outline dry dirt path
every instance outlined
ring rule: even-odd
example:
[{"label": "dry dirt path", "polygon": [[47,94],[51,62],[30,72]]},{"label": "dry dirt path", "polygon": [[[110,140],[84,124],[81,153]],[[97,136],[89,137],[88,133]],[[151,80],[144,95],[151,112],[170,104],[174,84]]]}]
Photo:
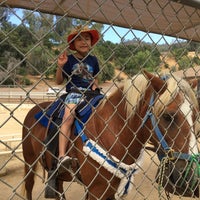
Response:
[{"label": "dry dirt path", "polygon": [[[158,196],[157,185],[155,182],[156,166],[152,162],[152,158],[155,160],[156,159],[148,155],[146,155],[144,164],[142,170],[136,175],[135,180],[133,187],[133,191],[123,200],[159,200]],[[15,157],[11,159],[9,155],[5,160],[7,171],[7,175],[0,177],[0,199],[3,200],[22,200],[21,188],[23,180],[23,162],[22,157],[20,154],[18,158]],[[64,189],[66,193],[67,200],[84,200],[84,187],[76,183],[64,183]],[[35,184],[33,192],[33,200],[45,200],[44,195],[44,191],[45,185],[42,181],[43,174],[41,168],[39,168],[36,179],[35,180]],[[192,198],[183,198],[175,196],[172,196],[171,200],[181,200],[179,199],[188,200]],[[167,200],[164,194],[162,200]]]}]

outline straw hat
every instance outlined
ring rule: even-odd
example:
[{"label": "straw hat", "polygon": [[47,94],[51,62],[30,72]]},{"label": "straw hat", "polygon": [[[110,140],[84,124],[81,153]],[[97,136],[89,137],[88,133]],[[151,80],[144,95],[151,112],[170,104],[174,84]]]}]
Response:
[{"label": "straw hat", "polygon": [[73,30],[72,31],[68,36],[67,40],[69,44],[69,49],[74,50],[75,50],[75,49],[74,45],[73,40],[75,36],[81,33],[90,33],[91,35],[91,46],[92,46],[97,43],[97,42],[99,39],[99,32],[97,30],[93,29],[89,29],[88,26],[84,26],[84,28],[81,24],[80,26],[78,26]]}]

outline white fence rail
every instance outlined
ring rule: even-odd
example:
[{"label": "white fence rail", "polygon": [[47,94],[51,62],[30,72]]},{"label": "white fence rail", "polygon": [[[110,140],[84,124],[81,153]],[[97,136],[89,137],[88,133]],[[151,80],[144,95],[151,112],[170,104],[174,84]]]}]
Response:
[{"label": "white fence rail", "polygon": [[19,133],[15,134],[9,134],[1,135],[0,138],[0,155],[5,155],[13,153],[20,153],[22,152],[21,143],[21,134]]}]

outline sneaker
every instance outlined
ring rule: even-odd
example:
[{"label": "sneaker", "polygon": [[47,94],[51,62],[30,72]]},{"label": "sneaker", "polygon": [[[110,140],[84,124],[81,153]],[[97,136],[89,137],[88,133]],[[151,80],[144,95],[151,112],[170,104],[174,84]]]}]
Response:
[{"label": "sneaker", "polygon": [[70,166],[71,168],[73,158],[72,158],[68,156],[62,156],[64,157],[60,157],[57,165],[58,172],[61,173],[65,171],[66,169],[70,169]]}]

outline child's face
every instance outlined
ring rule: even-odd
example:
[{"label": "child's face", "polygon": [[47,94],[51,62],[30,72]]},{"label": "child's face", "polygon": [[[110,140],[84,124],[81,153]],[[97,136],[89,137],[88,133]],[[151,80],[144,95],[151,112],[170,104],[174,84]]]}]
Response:
[{"label": "child's face", "polygon": [[91,35],[88,33],[82,33],[77,37],[75,38],[74,42],[74,46],[76,50],[77,51],[83,54],[88,53],[90,49],[91,45]]}]

